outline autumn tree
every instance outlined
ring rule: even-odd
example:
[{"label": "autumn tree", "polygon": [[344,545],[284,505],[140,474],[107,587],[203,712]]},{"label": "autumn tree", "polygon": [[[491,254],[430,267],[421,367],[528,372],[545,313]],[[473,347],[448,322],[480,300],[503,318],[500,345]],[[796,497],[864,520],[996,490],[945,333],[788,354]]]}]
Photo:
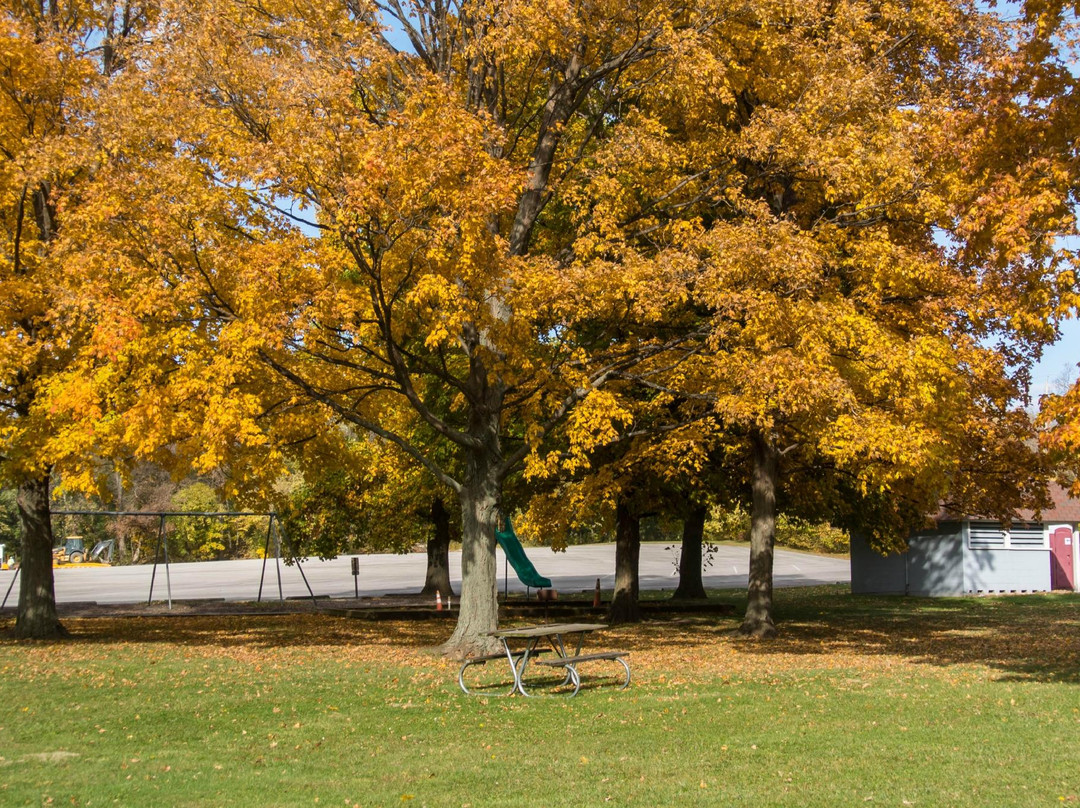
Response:
[{"label": "autumn tree", "polygon": [[[1048,39],[1042,53],[1018,45],[1043,29],[961,4],[841,2],[825,6],[716,2],[621,4],[333,2],[316,7],[207,0],[169,6],[140,62],[148,73],[124,89],[123,115],[100,123],[95,133],[108,160],[70,248],[114,318],[87,354],[130,439],[147,453],[167,444],[202,468],[230,462],[238,488],[254,490],[327,423],[344,423],[394,444],[455,493],[462,509],[464,577],[460,617],[448,650],[484,649],[497,622],[494,540],[504,482],[521,466],[544,466],[552,432],[574,436],[554,449],[586,452],[617,424],[633,433],[639,407],[702,410],[751,456],[754,499],[750,634],[771,632],[771,527],[784,463],[832,464],[867,501],[900,487],[927,501],[946,490],[976,497],[963,457],[1021,458],[1024,432],[1008,406],[1023,391],[1022,366],[1050,331],[1036,304],[1054,294],[1059,263],[1046,234],[1071,228],[1069,147],[1062,140],[1055,103],[1069,79]],[[400,430],[415,418],[433,432],[453,468]],[[411,45],[400,52],[385,37],[381,20],[390,19]],[[607,392],[613,381],[648,393]]]},{"label": "autumn tree", "polygon": [[[102,509],[124,512],[158,512],[171,510],[173,497],[180,486],[163,466],[148,462],[125,463],[114,460],[115,466],[106,473],[106,489],[103,493]],[[105,528],[116,543],[112,564],[140,563],[152,554],[159,531],[159,518],[144,516],[127,515],[110,518]]]},{"label": "autumn tree", "polygon": [[418,544],[426,546],[427,566],[421,594],[455,594],[450,581],[449,554],[451,541],[460,535],[460,523],[446,503],[447,493],[424,468],[387,441],[365,435],[350,442],[347,455],[330,457],[320,469],[309,465],[300,476],[300,484],[277,501],[277,510],[285,534],[287,551],[294,556],[332,558],[343,552],[374,551],[406,552]]},{"label": "autumn tree", "polygon": [[[115,331],[100,336],[99,354],[112,358],[109,394],[144,452],[171,442],[202,466],[220,461],[229,450],[262,448],[278,458],[306,426],[338,420],[394,443],[454,493],[462,508],[464,578],[457,629],[446,647],[459,651],[488,647],[497,616],[494,540],[503,482],[566,414],[645,349],[572,327],[578,300],[562,291],[574,285],[562,208],[547,210],[555,189],[654,73],[672,34],[714,25],[716,11],[693,12],[663,3],[553,9],[546,3],[448,5],[424,2],[382,8],[413,43],[409,52],[397,52],[380,30],[380,7],[355,1],[299,10],[288,2],[251,5],[221,1],[171,5],[144,60],[152,77],[131,85],[126,115],[100,128],[100,137],[118,149],[111,176],[100,175],[96,210],[73,247],[117,314]],[[452,452],[458,474],[395,430],[406,409],[424,422]]]},{"label": "autumn tree", "polygon": [[708,514],[708,507],[696,504],[684,517],[683,522],[678,565],[679,582],[672,595],[673,599],[702,599],[707,597],[703,582],[704,542],[704,528]]},{"label": "autumn tree", "polygon": [[[714,453],[717,429],[671,407],[661,397],[643,401],[638,385],[614,383],[569,418],[546,453],[532,457],[526,471],[533,490],[522,526],[523,533],[558,548],[566,545],[575,531],[598,520],[615,536],[615,583],[607,618],[614,624],[639,621],[639,565],[642,519],[652,516],[678,517],[685,525],[678,597],[705,597],[701,575],[702,533],[708,501],[726,492],[728,483]],[[603,413],[622,413],[623,420],[609,421],[607,431],[597,428],[604,420],[588,415],[588,409],[603,400]]]},{"label": "autumn tree", "polygon": [[[883,7],[847,2],[820,6],[745,5],[704,36],[682,44],[704,68],[664,94],[644,99],[586,163],[569,197],[590,223],[577,231],[576,258],[599,267],[649,242],[660,259],[649,264],[651,297],[638,299],[638,309],[665,307],[661,327],[685,333],[680,362],[666,354],[621,374],[680,408],[708,408],[727,442],[744,446],[751,513],[750,598],[742,631],[759,636],[772,634],[772,557],[778,501],[798,512],[840,511],[885,543],[948,499],[968,512],[1003,513],[1039,498],[1041,461],[1031,451],[1032,426],[1016,403],[1026,398],[1026,368],[1053,331],[1054,302],[1071,281],[1070,256],[1055,247],[1054,236],[1074,230],[1075,146],[1062,107],[1073,82],[1038,20],[1013,21],[961,4],[906,3]],[[625,286],[614,285],[603,304],[618,308]],[[660,334],[656,321],[631,333],[652,340]]]},{"label": "autumn tree", "polygon": [[[838,18],[822,37],[817,19],[782,45],[802,74],[778,95],[756,87],[747,111],[746,194],[753,209],[745,231],[722,243],[727,254],[715,263],[739,278],[751,267],[758,275],[719,300],[745,316],[745,326],[716,356],[723,361],[720,406],[747,429],[752,459],[751,595],[743,630],[754,635],[771,634],[771,559],[777,497],[785,465],[834,468],[850,477],[849,496],[866,501],[894,500],[888,511],[867,511],[886,522],[866,525],[872,536],[911,527],[911,515],[931,513],[939,501],[954,502],[961,512],[1006,514],[1040,499],[1043,463],[1031,452],[1032,425],[1016,402],[1026,399],[1026,367],[1051,332],[1055,298],[1071,269],[1053,239],[1073,230],[1074,152],[1055,107],[1072,82],[1051,53],[1033,70],[1030,51],[1012,43],[1040,34],[958,6],[901,31]],[[849,83],[842,97],[829,88],[841,72]]]},{"label": "autumn tree", "polygon": [[5,560],[12,555],[17,555],[16,546],[20,538],[18,514],[16,503],[16,492],[12,489],[0,489],[0,543],[5,544]]},{"label": "autumn tree", "polygon": [[171,499],[169,510],[187,515],[169,517],[166,523],[169,534],[169,557],[175,561],[193,561],[253,558],[263,549],[263,538],[266,533],[266,518],[259,516],[227,517],[210,515],[204,516],[190,515],[199,513],[216,514],[233,510],[228,503],[221,500],[214,488],[206,482],[196,481],[179,488]]},{"label": "autumn tree", "polygon": [[15,632],[20,637],[50,637],[64,632],[57,619],[51,563],[50,478],[54,470],[66,464],[74,477],[89,438],[74,431],[61,438],[62,417],[48,404],[50,385],[87,341],[93,320],[57,253],[56,242],[65,224],[69,193],[88,169],[77,134],[84,129],[94,103],[94,94],[122,65],[123,45],[147,19],[143,2],[6,2],[0,10],[0,212],[3,222],[3,252],[0,261],[0,482],[16,487],[21,536],[20,594]]},{"label": "autumn tree", "polygon": [[1074,497],[1080,497],[1080,381],[1076,381],[1068,390],[1060,393],[1044,396],[1041,402],[1039,417],[1040,437],[1043,446],[1050,452],[1055,470]]},{"label": "autumn tree", "polygon": [[[1072,176],[1075,190],[1075,171],[1078,160],[1076,145],[1080,140],[1080,89],[1073,77],[1076,61],[1076,6],[1061,0],[1027,2],[1022,5],[1024,28],[1035,31],[1020,41],[1014,69],[1024,78],[1023,86],[1034,83],[1052,88],[1053,94],[1043,93],[1035,133],[1056,151],[1056,161],[1039,154],[1027,176],[1002,178],[995,189],[995,197],[1005,196],[1009,185],[1027,180],[1028,196],[1020,217],[1022,222],[1032,218],[1031,209],[1048,205],[1047,186],[1062,175]],[[1080,492],[1080,380],[1071,386],[1042,397],[1038,419],[1041,445],[1048,451],[1055,472],[1076,497]],[[1055,316],[1049,326],[1061,319],[1080,317],[1080,270],[1077,266],[1075,244],[1067,240],[1056,243],[1058,261],[1072,257],[1072,270],[1058,276],[1060,296],[1043,301]],[[1025,147],[1017,138],[1031,139],[1031,123],[1023,119],[1018,122],[1005,119],[998,124],[1001,137],[1012,154]],[[1008,250],[1015,242],[991,245],[983,236],[984,249]],[[984,160],[992,166],[993,154],[984,152]],[[1064,228],[1058,228],[1058,234],[1069,234]]]}]

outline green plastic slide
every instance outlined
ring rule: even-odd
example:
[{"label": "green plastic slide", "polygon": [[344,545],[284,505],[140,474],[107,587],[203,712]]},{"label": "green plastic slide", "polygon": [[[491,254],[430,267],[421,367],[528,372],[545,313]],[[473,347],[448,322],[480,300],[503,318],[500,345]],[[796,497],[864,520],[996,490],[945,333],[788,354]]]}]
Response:
[{"label": "green plastic slide", "polygon": [[552,588],[551,580],[540,575],[525,553],[521,544],[513,529],[509,516],[505,521],[505,530],[496,532],[496,538],[521,582],[529,587],[540,589]]}]

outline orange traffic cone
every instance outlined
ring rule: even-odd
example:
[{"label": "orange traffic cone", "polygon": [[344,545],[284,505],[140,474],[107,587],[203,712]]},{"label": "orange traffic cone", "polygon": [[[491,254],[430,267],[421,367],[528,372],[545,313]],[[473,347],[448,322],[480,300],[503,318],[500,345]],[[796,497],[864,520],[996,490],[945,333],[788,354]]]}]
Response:
[{"label": "orange traffic cone", "polygon": [[443,611],[443,605],[441,597],[441,594],[438,590],[436,593],[436,611]]}]

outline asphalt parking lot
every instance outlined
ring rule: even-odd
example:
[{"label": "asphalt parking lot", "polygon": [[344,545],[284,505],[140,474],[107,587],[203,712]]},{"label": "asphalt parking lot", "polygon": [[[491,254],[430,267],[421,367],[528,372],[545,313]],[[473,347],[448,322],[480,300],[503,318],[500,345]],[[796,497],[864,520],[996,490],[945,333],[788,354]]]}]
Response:
[{"label": "asphalt parking lot", "polygon": [[[304,597],[309,593],[304,577],[316,596],[350,598],[355,594],[350,555],[327,561],[312,559],[302,563],[303,577],[297,567],[270,559],[186,563],[152,566],[57,568],[54,575],[58,603],[132,603],[149,600],[153,583],[153,601],[213,599],[256,601],[262,587],[262,600]],[[614,544],[579,545],[557,553],[547,548],[527,548],[526,552],[541,575],[551,578],[554,588],[567,594],[593,589],[598,578],[604,590],[614,587]],[[427,562],[423,553],[360,555],[356,586],[361,596],[413,593],[422,588]],[[774,583],[778,588],[850,582],[848,558],[823,556],[778,549],[775,556]],[[747,585],[749,546],[719,546],[703,576],[708,588],[741,588]],[[640,588],[654,590],[671,589],[677,585],[675,556],[667,543],[643,543],[640,556]],[[4,570],[0,574],[0,596],[8,591],[7,607],[17,604],[18,588],[17,574]],[[456,591],[460,588],[460,553],[450,553],[451,579]],[[509,568],[509,591],[516,592],[526,589]],[[499,591],[504,588],[504,557],[498,552]]]}]

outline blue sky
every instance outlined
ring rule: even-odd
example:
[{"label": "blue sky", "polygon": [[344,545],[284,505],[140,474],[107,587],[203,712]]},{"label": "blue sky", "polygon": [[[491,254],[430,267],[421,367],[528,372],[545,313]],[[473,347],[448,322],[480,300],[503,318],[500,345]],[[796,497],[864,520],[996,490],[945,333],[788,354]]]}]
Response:
[{"label": "blue sky", "polygon": [[1080,321],[1074,319],[1062,323],[1062,335],[1058,342],[1046,349],[1041,360],[1032,373],[1032,394],[1034,399],[1046,392],[1053,392],[1054,382],[1067,370],[1070,375],[1070,380],[1076,381],[1078,373],[1077,365],[1080,361]]},{"label": "blue sky", "polygon": [[[1061,324],[1062,335],[1056,343],[1045,350],[1042,359],[1033,370],[1031,393],[1036,402],[1039,395],[1054,391],[1055,384],[1067,371],[1070,381],[1076,381],[1078,374],[1078,363],[1080,363],[1080,319],[1070,319]],[[1080,238],[1072,235],[1058,240],[1058,246],[1075,252],[1080,250]],[[1073,316],[1079,316],[1079,311]]]}]

